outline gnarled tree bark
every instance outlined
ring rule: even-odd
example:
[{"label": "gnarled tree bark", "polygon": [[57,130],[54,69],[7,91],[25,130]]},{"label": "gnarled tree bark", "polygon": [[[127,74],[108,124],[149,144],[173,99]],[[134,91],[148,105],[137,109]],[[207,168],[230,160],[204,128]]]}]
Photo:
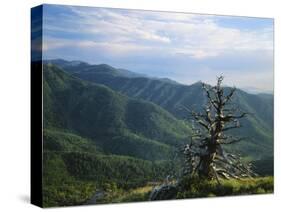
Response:
[{"label": "gnarled tree bark", "polygon": [[224,150],[223,145],[233,144],[242,140],[242,138],[236,138],[227,134],[230,130],[242,127],[239,120],[245,117],[247,113],[241,111],[237,108],[233,108],[231,101],[237,88],[232,88],[226,94],[226,90],[222,86],[223,76],[218,77],[216,86],[210,86],[202,83],[202,87],[206,95],[207,100],[207,104],[202,112],[195,112],[183,107],[190,112],[197,127],[193,126],[193,134],[191,138],[191,142],[185,146],[184,153],[186,157],[187,173],[190,174],[198,174],[199,177],[210,179],[216,178],[219,182],[219,178],[240,178],[246,176],[251,176],[254,174],[251,170],[250,166],[241,162],[240,158],[231,154],[226,153]]}]

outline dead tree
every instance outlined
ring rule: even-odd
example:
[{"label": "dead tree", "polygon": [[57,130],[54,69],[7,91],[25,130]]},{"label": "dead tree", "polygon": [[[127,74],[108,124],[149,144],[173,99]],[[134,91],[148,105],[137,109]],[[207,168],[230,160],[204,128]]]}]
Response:
[{"label": "dead tree", "polygon": [[193,118],[193,133],[191,137],[191,142],[184,147],[184,151],[186,168],[186,173],[193,175],[196,174],[200,177],[210,179],[215,179],[219,182],[219,178],[234,178],[251,177],[253,173],[249,164],[243,163],[239,157],[233,154],[227,153],[224,148],[224,145],[230,145],[241,141],[244,138],[238,138],[230,135],[229,131],[241,127],[240,119],[244,118],[247,114],[234,107],[232,101],[236,88],[231,88],[228,92],[222,86],[223,76],[218,77],[216,86],[210,86],[202,83],[203,90],[206,95],[207,102],[202,112],[196,112],[193,110],[189,110]]}]

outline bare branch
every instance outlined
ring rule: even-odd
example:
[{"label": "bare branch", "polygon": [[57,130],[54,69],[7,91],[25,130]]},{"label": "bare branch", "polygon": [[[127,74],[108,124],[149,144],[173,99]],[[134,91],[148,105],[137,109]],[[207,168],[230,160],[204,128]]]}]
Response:
[{"label": "bare branch", "polygon": [[202,86],[206,93],[208,100],[214,108],[218,109],[217,101],[213,100],[213,99],[211,95],[210,91],[207,87],[206,84],[202,83]]},{"label": "bare branch", "polygon": [[240,128],[242,126],[240,125],[232,125],[234,126],[227,127],[221,130],[224,132],[232,129]]},{"label": "bare branch", "polygon": [[233,115],[230,113],[227,115],[219,118],[222,120],[220,121],[229,122],[235,119],[239,119],[243,118],[248,114],[244,112],[239,115]]},{"label": "bare branch", "polygon": [[225,144],[223,145],[227,144],[230,144],[237,143],[245,139],[246,138],[237,138],[239,139],[235,139],[225,142],[227,141],[221,141],[220,144]]},{"label": "bare branch", "polygon": [[234,94],[236,90],[236,89],[237,88],[233,87],[228,95],[226,96],[224,101],[223,102],[224,105],[228,103],[230,101],[228,100],[232,100],[231,99]]}]

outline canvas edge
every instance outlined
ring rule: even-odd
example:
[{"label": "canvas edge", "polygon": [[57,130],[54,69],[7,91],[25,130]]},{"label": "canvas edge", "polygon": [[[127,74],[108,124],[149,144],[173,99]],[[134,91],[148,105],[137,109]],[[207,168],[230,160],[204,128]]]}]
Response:
[{"label": "canvas edge", "polygon": [[[30,92],[31,96],[31,112],[30,110],[31,118],[31,162],[30,160],[31,168],[31,184],[30,191],[31,199],[31,204],[41,207],[43,207],[42,180],[42,173],[43,169],[42,162],[43,157],[42,150],[43,146],[42,133],[43,122],[42,109],[42,48],[42,27],[43,5],[41,5],[31,8],[31,12],[30,16],[31,20],[31,59],[30,63],[31,67],[30,77],[31,81],[31,88]],[[37,34],[33,31],[37,30]],[[37,38],[34,38],[35,33]],[[37,19],[37,22],[34,20]]]}]

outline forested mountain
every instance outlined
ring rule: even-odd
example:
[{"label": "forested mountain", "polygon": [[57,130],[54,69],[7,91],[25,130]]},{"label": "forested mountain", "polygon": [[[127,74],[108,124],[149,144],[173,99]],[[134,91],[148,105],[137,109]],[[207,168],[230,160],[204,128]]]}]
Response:
[{"label": "forested mountain", "polygon": [[105,86],[85,82],[72,76],[55,66],[50,64],[44,66],[44,127],[47,129],[58,129],[64,131],[69,131],[82,136],[94,139],[96,143],[104,152],[122,155],[127,155],[150,160],[166,159],[172,152],[172,147],[176,147],[187,141],[190,130],[188,126],[160,107],[152,103],[146,101],[133,99],[118,93]]},{"label": "forested mountain", "polygon": [[[182,109],[184,107],[194,110],[199,111],[206,100],[201,87],[201,83],[197,83],[190,85],[185,85],[164,79],[158,79],[141,76],[137,74],[128,76],[121,71],[105,64],[101,65],[91,65],[81,62],[77,63],[61,60],[47,61],[56,64],[76,77],[87,81],[105,85],[112,89],[130,97],[153,102],[169,112],[179,119],[184,119],[190,122],[187,111]],[[241,153],[256,159],[265,156],[271,156],[273,151],[273,99],[272,95],[264,95],[260,94],[256,95],[250,94],[238,89],[233,100],[234,104],[250,115],[242,122],[243,127],[232,133],[246,137],[246,139],[233,147],[232,150],[237,150]],[[226,91],[230,89],[226,88]]]},{"label": "forested mountain", "polygon": [[99,190],[115,192],[118,189],[129,189],[145,185],[149,181],[162,180],[168,173],[168,161],[152,161],[144,160],[133,157],[104,154],[101,149],[97,148],[94,141],[74,134],[53,129],[44,129],[43,181],[43,195],[44,193],[43,205],[45,207],[83,204],[95,194]]},{"label": "forested mountain", "polygon": [[83,203],[93,195],[96,190],[113,191],[117,189],[130,189],[144,185],[148,182],[164,179],[170,171],[169,159],[174,155],[174,149],[186,142],[191,129],[182,121],[178,120],[171,114],[155,104],[142,100],[133,99],[118,93],[105,86],[86,82],[70,75],[54,65],[49,64],[43,66],[43,86],[44,140],[44,152],[43,163],[44,169],[43,178],[44,206],[73,205]]}]

